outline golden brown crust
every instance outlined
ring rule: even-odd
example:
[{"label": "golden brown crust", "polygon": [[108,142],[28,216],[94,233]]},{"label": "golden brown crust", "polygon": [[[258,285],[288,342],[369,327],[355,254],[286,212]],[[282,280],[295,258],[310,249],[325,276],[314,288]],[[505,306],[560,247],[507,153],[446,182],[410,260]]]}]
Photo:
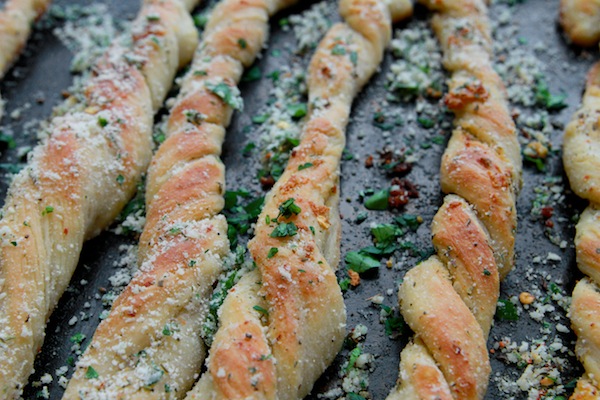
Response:
[{"label": "golden brown crust", "polygon": [[[144,13],[137,23],[138,32],[153,31],[154,40],[145,35],[135,38],[131,50],[114,45],[95,66],[84,93],[85,100],[51,122],[52,135],[34,150],[32,160],[11,184],[0,223],[2,238],[0,258],[0,338],[0,389],[3,398],[11,399],[17,397],[32,369],[34,358],[43,341],[45,322],[67,286],[77,262],[83,241],[95,235],[112,221],[133,194],[137,183],[149,162],[152,145],[151,133],[153,112],[150,93],[161,93],[155,87],[167,87],[175,75],[179,60],[189,59],[192,54],[184,54],[182,43],[196,40],[192,19],[181,21],[167,14],[180,15],[181,7],[172,3],[167,13],[159,14],[166,19],[150,24]],[[162,57],[165,51],[175,55],[174,64]],[[133,53],[142,63],[142,67],[129,62]],[[155,40],[164,45],[161,49],[149,44]]]},{"label": "golden brown crust", "polygon": [[573,191],[581,197],[589,200],[590,204],[582,214],[576,227],[575,243],[578,268],[590,277],[579,282],[574,289],[570,313],[573,329],[577,335],[576,353],[587,373],[580,379],[572,398],[577,399],[597,398],[598,389],[600,385],[600,326],[600,295],[598,285],[600,281],[600,174],[598,170],[600,164],[600,62],[593,66],[588,75],[586,89],[581,106],[566,128],[563,151],[563,163]]},{"label": "golden brown crust", "polygon": [[600,1],[596,0],[561,0],[560,9],[560,22],[565,32],[573,43],[580,46],[589,47],[597,44],[600,39]]},{"label": "golden brown crust", "polygon": [[432,224],[433,241],[437,254],[408,272],[399,291],[401,312],[416,336],[414,342],[402,352],[399,383],[387,399],[429,399],[433,398],[482,399],[485,394],[491,369],[485,343],[492,323],[499,294],[499,282],[514,265],[514,235],[516,227],[516,193],[520,187],[521,159],[514,123],[508,111],[505,89],[491,62],[491,38],[486,6],[483,0],[422,0],[430,9],[438,11],[431,21],[444,51],[443,64],[452,74],[445,103],[455,114],[455,128],[441,162],[441,185],[446,197]]},{"label": "golden brown crust", "polygon": [[[229,320],[221,319],[221,326],[215,338],[208,365],[209,374],[204,374],[189,396],[196,399],[242,399],[249,392],[254,399],[298,399],[308,394],[316,380],[334,358],[341,346],[345,330],[345,309],[341,292],[334,273],[339,257],[339,237],[338,188],[339,164],[345,142],[344,132],[353,99],[377,68],[390,34],[391,14],[384,2],[372,0],[341,0],[340,10],[347,23],[333,26],[319,45],[309,67],[309,99],[320,98],[327,106],[311,109],[299,145],[294,150],[282,176],[268,195],[249,247],[257,268],[252,279],[247,276],[234,287],[234,292],[253,293],[254,299],[246,304],[226,300],[221,311],[229,316],[235,312],[241,316]],[[268,373],[247,376],[247,371],[255,368],[257,349],[266,353],[269,363],[264,365]],[[291,199],[301,208],[300,214],[277,218],[280,204]],[[298,233],[287,237],[271,237],[278,223],[293,223]],[[216,379],[219,369],[224,364],[239,380]],[[245,346],[239,345],[243,333],[249,333],[251,337]],[[344,46],[345,54],[340,56],[331,50],[336,46]],[[222,349],[232,348],[239,350],[235,359]],[[269,312],[257,319],[255,305]],[[357,62],[352,63],[351,52],[356,52]],[[312,164],[311,168],[297,168],[306,163]],[[274,256],[269,252],[273,247],[278,250]],[[266,343],[270,344],[268,350],[261,347]],[[236,393],[231,398],[224,393]]]},{"label": "golden brown crust", "polygon": [[[225,131],[238,100],[234,99],[244,66],[251,65],[266,41],[269,14],[285,3],[266,0],[225,0],[217,5],[205,29],[203,40],[197,51],[168,120],[166,138],[152,159],[147,180],[147,209],[146,224],[140,239],[139,255],[140,271],[114,303],[111,313],[100,325],[86,352],[82,357],[64,397],[74,399],[80,392],[91,398],[183,398],[196,381],[206,354],[200,335],[213,285],[222,271],[229,253],[226,221],[220,213],[224,205],[225,169],[219,158]],[[203,376],[222,398],[247,398],[258,388],[268,393],[275,383],[273,361],[261,360],[270,351],[267,343],[259,341],[262,327],[254,328],[244,321],[239,326],[236,317],[245,318],[237,310],[250,299],[240,290],[233,292],[226,301],[236,312],[222,311],[221,319],[236,324],[214,337],[225,334],[231,341],[231,347],[213,346],[211,359],[219,359],[219,368],[211,370]],[[142,361],[159,367],[160,375],[149,384],[141,376],[146,366]],[[228,104],[214,89],[218,85],[226,85],[233,95]],[[249,357],[243,360],[252,365],[252,369],[234,369],[242,352]],[[249,389],[244,383],[257,373],[264,379]],[[96,379],[84,379],[90,366],[99,374]],[[257,311],[251,309],[246,317],[250,320],[260,318]],[[168,364],[161,364],[157,361],[168,355]]]},{"label": "golden brown crust", "polygon": [[11,66],[21,52],[31,32],[32,26],[35,20],[41,16],[49,5],[52,0],[7,0],[0,12],[0,80]]}]

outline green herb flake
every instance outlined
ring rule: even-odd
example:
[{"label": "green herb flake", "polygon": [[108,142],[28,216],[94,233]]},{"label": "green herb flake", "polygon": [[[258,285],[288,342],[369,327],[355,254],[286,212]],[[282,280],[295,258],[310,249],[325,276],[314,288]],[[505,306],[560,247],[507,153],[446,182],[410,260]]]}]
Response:
[{"label": "green herb flake", "polygon": [[348,372],[354,367],[356,362],[362,353],[362,349],[359,345],[350,352],[347,366],[346,367],[346,372]]},{"label": "green herb flake", "polygon": [[16,142],[12,136],[7,135],[0,131],[0,142],[5,143],[9,149],[13,149],[17,146]]},{"label": "green herb flake", "polygon": [[516,321],[518,320],[518,312],[516,307],[513,303],[508,300],[500,299],[497,304],[496,317],[498,320]]},{"label": "green herb flake", "polygon": [[75,335],[71,336],[69,340],[73,343],[77,344],[81,344],[85,339],[86,337],[87,336],[82,333],[76,333]]},{"label": "green herb flake", "polygon": [[537,77],[537,84],[535,88],[535,93],[536,103],[550,111],[555,111],[567,107],[566,101],[567,95],[563,93],[557,95],[551,94],[546,82],[542,77]]},{"label": "green herb flake", "polygon": [[431,119],[426,117],[419,117],[418,116],[417,121],[422,127],[426,129],[430,129],[434,127],[435,126],[435,122]]},{"label": "green herb flake", "polygon": [[275,238],[278,237],[288,237],[295,236],[297,233],[297,226],[292,222],[288,223],[279,223],[275,229],[274,229],[270,235],[270,236]]},{"label": "green herb flake", "polygon": [[340,44],[337,44],[332,48],[331,53],[333,55],[344,55],[346,54],[346,50],[345,47]]},{"label": "green herb flake", "polygon": [[489,276],[491,275],[491,273],[488,269],[484,269],[483,272],[484,275]]},{"label": "green herb flake", "polygon": [[269,259],[274,257],[278,252],[278,248],[276,247],[271,247],[267,255],[268,260]]},{"label": "green herb flake", "polygon": [[388,189],[384,189],[375,193],[371,196],[365,200],[364,204],[367,209],[372,210],[387,210],[388,206],[389,191]]},{"label": "green herb flake", "polygon": [[287,110],[291,117],[297,119],[304,117],[307,113],[307,104],[305,103],[298,103],[294,104],[288,104],[287,106]]},{"label": "green herb flake", "polygon": [[238,44],[240,48],[245,49],[246,49],[248,45],[246,40],[243,38],[239,38],[238,40]]},{"label": "green herb flake", "polygon": [[294,198],[290,198],[284,202],[279,206],[279,214],[278,218],[281,216],[285,218],[289,218],[293,215],[297,215],[301,212],[301,208],[295,203],[295,199]]},{"label": "green herb flake", "polygon": [[243,148],[242,153],[245,156],[249,156],[254,149],[256,148],[256,144],[252,142],[250,142]]},{"label": "green herb flake", "polygon": [[316,233],[315,228],[313,226],[309,226],[309,228],[312,234],[315,235]]},{"label": "green herb flake", "polygon": [[146,16],[147,20],[151,22],[155,22],[160,21],[160,16],[156,14],[151,14]]},{"label": "green herb flake", "polygon": [[98,117],[98,125],[101,127],[106,127],[108,124],[108,120],[106,118],[102,117]]},{"label": "green herb flake", "polygon": [[208,75],[207,71],[203,70],[196,70],[198,71],[194,71],[193,74],[195,76],[206,76]]},{"label": "green herb flake", "polygon": [[350,285],[350,278],[346,277],[339,281],[339,285],[341,290],[344,292],[348,290]]},{"label": "green herb flake", "polygon": [[299,171],[309,168],[313,166],[313,163],[308,162],[298,166],[298,171]]},{"label": "green herb flake", "polygon": [[345,260],[348,265],[350,269],[358,273],[363,273],[372,269],[380,268],[380,261],[368,254],[358,251],[351,251],[346,254]]},{"label": "green herb flake", "polygon": [[268,316],[269,314],[268,310],[258,305],[255,305],[254,307],[253,305],[253,309],[257,311],[261,314],[265,316]]},{"label": "green herb flake", "polygon": [[95,379],[99,377],[99,375],[95,369],[91,366],[89,366],[86,371],[85,376],[86,379]]},{"label": "green herb flake", "polygon": [[267,121],[269,117],[269,114],[261,114],[252,117],[252,122],[257,124],[261,124]]},{"label": "green herb flake", "polygon": [[204,14],[200,14],[198,15],[194,15],[193,18],[194,24],[197,28],[202,29],[205,27],[208,21],[208,15]]},{"label": "green herb flake", "polygon": [[250,82],[260,80],[262,77],[262,73],[259,66],[255,65],[246,71],[242,78],[242,82]]},{"label": "green herb flake", "polygon": [[44,216],[53,212],[54,211],[54,207],[50,206],[46,206],[42,212],[42,216]]},{"label": "green herb flake", "polygon": [[240,98],[234,92],[231,86],[230,86],[224,82],[221,82],[217,84],[207,84],[207,88],[212,92],[219,97],[228,105],[237,110],[241,110],[243,108],[243,104]]},{"label": "green herb flake", "polygon": [[116,179],[117,183],[122,184],[123,184],[125,179],[123,175],[119,174]]},{"label": "green herb flake", "polygon": [[351,51],[350,54],[350,59],[353,65],[356,66],[357,66],[358,60],[358,53],[355,51]]}]

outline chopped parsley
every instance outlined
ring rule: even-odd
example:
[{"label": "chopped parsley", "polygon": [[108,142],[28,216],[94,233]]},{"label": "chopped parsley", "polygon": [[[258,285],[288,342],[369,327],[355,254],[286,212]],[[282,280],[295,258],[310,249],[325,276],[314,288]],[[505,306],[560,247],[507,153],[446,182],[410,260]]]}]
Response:
[{"label": "chopped parsley", "polygon": [[500,320],[514,321],[518,321],[518,312],[516,306],[512,302],[508,300],[500,299],[498,302],[495,317]]},{"label": "chopped parsley", "polygon": [[345,260],[348,265],[350,269],[358,273],[363,273],[372,269],[380,268],[380,261],[370,255],[363,252],[357,251],[351,251],[346,254]]},{"label": "chopped parsley", "polygon": [[294,236],[296,235],[298,230],[296,225],[292,222],[287,223],[283,222],[277,225],[270,235],[270,236],[275,238],[278,237],[289,237]]},{"label": "chopped parsley", "polygon": [[279,214],[277,218],[276,219],[280,217],[288,218],[292,216],[292,215],[296,215],[300,214],[301,210],[301,208],[295,203],[295,199],[294,198],[290,198],[284,202],[279,206]]},{"label": "chopped parsley", "polygon": [[298,119],[304,117],[307,113],[307,104],[305,103],[297,103],[295,104],[288,104],[287,106],[287,110],[288,112],[293,118]]},{"label": "chopped parsley", "polygon": [[387,210],[388,207],[389,189],[382,189],[371,196],[365,200],[364,204],[367,209],[372,210]]},{"label": "chopped parsley", "polygon": [[337,44],[332,48],[331,53],[333,55],[345,55],[346,53],[346,48],[340,44]]},{"label": "chopped parsley", "polygon": [[563,108],[567,107],[566,101],[567,95],[563,93],[556,95],[551,93],[545,80],[539,75],[536,80],[535,94],[535,98],[536,102],[539,106],[545,107],[549,111],[559,110]]},{"label": "chopped parsley", "polygon": [[98,117],[98,125],[101,127],[106,127],[108,124],[108,120],[106,118],[102,117]]},{"label": "chopped parsley", "polygon": [[91,366],[89,366],[86,371],[85,376],[86,379],[95,379],[99,377],[99,375],[95,369]]},{"label": "chopped parsley", "polygon": [[46,206],[42,212],[42,216],[52,213],[54,211],[54,207],[50,206]]},{"label": "chopped parsley", "polygon": [[308,162],[304,164],[298,166],[298,171],[299,171],[309,168],[313,166],[313,163]]},{"label": "chopped parsley", "polygon": [[212,92],[219,97],[228,105],[237,110],[243,110],[243,102],[239,94],[237,87],[233,88],[224,82],[221,82],[217,84],[207,83],[207,88]]},{"label": "chopped parsley", "polygon": [[269,259],[274,257],[278,252],[278,248],[274,247],[271,247],[267,255],[268,260]]},{"label": "chopped parsley", "polygon": [[238,40],[238,44],[240,48],[245,49],[246,49],[248,45],[246,40],[243,38],[239,38]]},{"label": "chopped parsley", "polygon": [[246,71],[242,78],[242,82],[250,82],[255,81],[261,79],[262,75],[262,73],[259,67],[260,66],[255,65]]},{"label": "chopped parsley", "polygon": [[261,314],[265,316],[268,316],[269,314],[268,310],[258,305],[254,305],[256,306],[253,306],[253,309],[257,311]]}]

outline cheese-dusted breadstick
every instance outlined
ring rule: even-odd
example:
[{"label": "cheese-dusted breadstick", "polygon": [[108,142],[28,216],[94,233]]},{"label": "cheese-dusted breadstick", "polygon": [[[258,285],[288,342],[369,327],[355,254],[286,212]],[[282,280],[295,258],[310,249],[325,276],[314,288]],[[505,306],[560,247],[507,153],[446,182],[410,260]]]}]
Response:
[{"label": "cheese-dusted breadstick", "polygon": [[301,399],[310,392],[314,383],[340,350],[345,333],[346,314],[342,295],[335,274],[339,259],[340,219],[338,210],[340,160],[345,143],[345,130],[354,98],[378,68],[391,35],[391,23],[411,12],[411,3],[403,1],[359,0],[341,0],[340,13],[346,22],[333,25],[319,45],[310,62],[308,84],[310,109],[300,143],[293,151],[284,173],[267,196],[249,248],[257,268],[245,276],[232,288],[221,309],[220,326],[214,338],[206,371],[187,398],[192,399]]},{"label": "cheese-dusted breadstick", "polygon": [[26,42],[31,32],[31,28],[35,20],[41,16],[52,0],[7,0],[0,12],[0,79],[6,73],[20,53]]},{"label": "cheese-dusted breadstick", "polygon": [[563,163],[573,191],[579,196],[590,201],[589,205],[581,215],[576,228],[575,244],[578,268],[588,276],[577,283],[573,292],[570,313],[573,329],[577,335],[576,352],[585,369],[585,374],[579,381],[572,399],[579,400],[600,398],[600,322],[600,245],[600,62],[593,66],[588,75],[586,89],[581,106],[566,128],[563,151]]},{"label": "cheese-dusted breadstick", "polygon": [[197,33],[188,10],[196,1],[160,0],[147,0],[134,24],[132,48],[113,45],[95,66],[84,93],[84,101],[73,106],[66,114],[51,120],[50,137],[34,149],[30,162],[15,178],[9,189],[0,221],[0,396],[6,399],[17,398],[32,371],[34,359],[43,342],[45,323],[67,285],[77,264],[83,242],[99,233],[115,218],[134,192],[142,173],[146,170],[151,157],[153,115],[157,105],[161,104],[178,68],[190,60],[197,41]]},{"label": "cheese-dusted breadstick", "polygon": [[119,399],[182,398],[200,374],[206,351],[201,335],[201,331],[213,285],[222,271],[229,252],[226,220],[220,213],[224,205],[225,169],[219,158],[223,141],[233,110],[243,105],[237,87],[244,68],[252,64],[267,40],[269,16],[292,4],[296,0],[223,0],[213,10],[189,71],[183,80],[181,90],[170,113],[164,142],[153,157],[147,180],[147,221],[140,239],[139,258],[140,270],[121,295],[117,298],[109,315],[99,326],[87,350],[80,360],[65,394],[67,400],[83,397]]},{"label": "cheese-dusted breadstick", "polygon": [[492,44],[486,5],[483,0],[421,0],[435,12],[432,23],[444,52],[444,65],[452,74],[445,103],[455,114],[455,127],[441,163],[441,181],[446,197],[432,224],[433,243],[437,254],[407,272],[399,291],[400,308],[405,320],[415,333],[415,339],[402,351],[399,382],[387,399],[482,399],[486,391],[491,369],[486,344],[499,294],[499,281],[513,268],[516,221],[515,199],[520,185],[521,159],[515,126],[509,113],[504,87],[492,64]]},{"label": "cheese-dusted breadstick", "polygon": [[560,9],[560,22],[565,32],[574,44],[581,46],[588,47],[597,44],[600,40],[600,0],[561,0]]},{"label": "cheese-dusted breadstick", "polygon": [[[17,58],[25,44],[31,32],[31,28],[35,20],[41,16],[48,6],[51,0],[7,0],[0,12],[0,78],[1,80]],[[0,95],[0,120],[2,119],[4,108],[4,102]]]}]

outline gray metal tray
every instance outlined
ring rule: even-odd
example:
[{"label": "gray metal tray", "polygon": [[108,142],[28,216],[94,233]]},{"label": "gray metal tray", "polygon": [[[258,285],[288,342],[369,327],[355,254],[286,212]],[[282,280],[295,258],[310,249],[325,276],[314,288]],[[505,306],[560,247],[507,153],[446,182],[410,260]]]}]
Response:
[{"label": "gray metal tray", "polygon": [[[71,337],[77,333],[86,334],[86,345],[99,322],[99,315],[104,308],[96,295],[110,286],[108,277],[114,273],[113,262],[119,258],[119,245],[135,243],[134,239],[105,232],[85,245],[69,290],[64,294],[48,324],[45,343],[35,362],[35,370],[25,391],[24,398],[36,398],[41,389],[36,383],[45,372],[55,376],[48,388],[51,400],[60,398],[63,390],[57,382],[55,370],[67,364],[67,359],[73,356]],[[585,204],[567,192],[567,200],[555,210],[555,229],[570,245],[564,250],[551,243],[543,234],[543,225],[529,216],[535,189],[547,175],[564,176],[559,153],[549,158],[547,173],[540,173],[530,164],[524,168],[524,185],[518,201],[519,222],[517,238],[517,265],[502,285],[502,299],[530,290],[531,286],[546,287],[541,276],[548,272],[569,294],[580,275],[575,266],[572,239],[574,232],[572,218]],[[389,222],[397,212],[368,210],[368,220],[360,225],[354,222],[358,213],[366,211],[358,194],[366,188],[384,188],[391,180],[375,168],[367,169],[363,163],[367,156],[377,154],[383,147],[382,131],[372,125],[372,118],[386,94],[385,77],[391,58],[388,54],[381,70],[354,103],[353,117],[347,131],[348,152],[354,155],[353,160],[343,160],[341,181],[343,229],[342,252],[357,250],[371,243],[369,222]],[[0,89],[7,102],[7,114],[28,102],[32,105],[18,121],[5,115],[2,125],[13,132],[18,146],[36,143],[35,135],[25,135],[25,123],[30,120],[47,118],[73,79],[68,70],[72,55],[48,30],[41,29],[35,32],[23,56],[0,85]],[[379,309],[366,300],[376,294],[383,294],[387,305],[396,306],[397,284],[407,270],[419,260],[419,256],[398,252],[394,258],[402,260],[399,268],[388,269],[383,266],[377,273],[363,277],[361,285],[345,293],[349,328],[359,323],[370,327],[364,350],[377,356],[370,377],[370,391],[374,399],[383,399],[395,383],[400,351],[411,335],[408,331],[395,340],[388,339],[379,318]],[[514,23],[519,27],[519,35],[531,43],[541,43],[556,50],[538,55],[547,66],[546,77],[553,92],[565,91],[569,107],[551,115],[557,127],[567,122],[579,103],[586,71],[599,54],[573,50],[565,41],[556,25],[558,0],[531,0],[517,3]],[[244,187],[255,193],[263,192],[252,172],[259,168],[259,155],[255,152],[249,157],[241,157],[244,146],[255,139],[251,119],[267,101],[270,80],[263,80],[242,84],[242,95],[247,100],[244,114],[236,113],[228,133],[223,156],[227,169],[228,190]],[[407,177],[419,186],[420,198],[411,200],[403,212],[423,216],[424,222],[416,233],[414,242],[419,249],[431,247],[429,225],[442,199],[439,187],[439,164],[444,145],[432,145]],[[264,76],[296,56],[291,52],[293,35],[274,24],[268,50],[258,62]],[[540,324],[523,312],[517,322],[497,321],[491,332],[489,347],[506,335],[518,342],[540,338]],[[338,372],[348,353],[344,351],[318,382],[310,399],[339,384]],[[426,131],[414,122],[392,129],[390,141],[394,147],[401,148],[407,140],[405,133],[409,127],[417,132],[417,144],[437,132]],[[132,19],[137,11],[138,1],[103,0],[116,18]],[[492,355],[493,378],[498,374],[515,380],[522,371],[516,365],[508,365],[496,355]],[[571,361],[561,374],[566,384],[582,372],[573,356],[565,356]],[[548,252],[559,254],[563,260],[554,263],[532,264],[536,255],[545,258]],[[18,162],[15,149],[2,149],[0,163]],[[491,381],[486,399],[499,399],[507,396],[498,391],[496,383]],[[402,116],[414,112],[414,104],[393,104]],[[562,129],[555,129],[551,139],[555,148],[560,149]],[[71,326],[67,322],[82,312],[91,316]],[[560,334],[565,345],[573,349],[574,335]],[[564,325],[569,325],[564,311],[557,306],[556,315]],[[91,4],[91,1],[56,0],[56,4]],[[0,192],[3,197],[8,185],[9,178],[0,180]],[[532,281],[525,276],[531,266],[539,275]],[[305,3],[281,15],[298,12],[309,6]],[[426,19],[427,13],[420,9],[416,18]],[[492,17],[499,10],[497,5],[492,7]],[[273,48],[281,51],[279,56],[273,55]],[[528,398],[524,392],[515,398]],[[572,65],[568,70],[563,67],[565,63]],[[41,97],[45,98],[43,103],[35,102]],[[74,369],[69,367],[68,378]]]}]

